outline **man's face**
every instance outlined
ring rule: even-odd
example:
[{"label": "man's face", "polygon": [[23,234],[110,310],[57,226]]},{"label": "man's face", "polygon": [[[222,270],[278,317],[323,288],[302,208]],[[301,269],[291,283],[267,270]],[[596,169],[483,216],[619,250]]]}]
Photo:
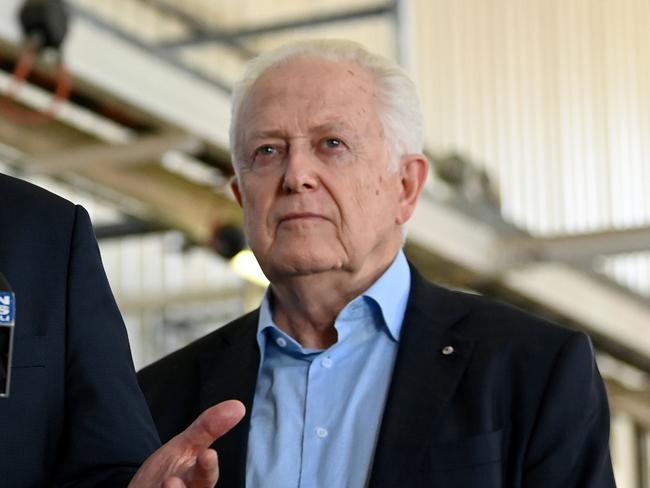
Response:
[{"label": "man's face", "polygon": [[356,64],[304,57],[284,62],[266,71],[257,81],[243,104],[239,120],[240,162],[238,179],[233,181],[233,189],[244,211],[246,233],[251,247],[264,271],[272,282],[288,275],[301,275],[336,270],[372,273],[374,268],[386,267],[401,245],[401,225],[410,215],[412,208],[406,209],[403,202],[402,171],[390,171],[383,129],[376,107],[376,91],[370,75]]}]

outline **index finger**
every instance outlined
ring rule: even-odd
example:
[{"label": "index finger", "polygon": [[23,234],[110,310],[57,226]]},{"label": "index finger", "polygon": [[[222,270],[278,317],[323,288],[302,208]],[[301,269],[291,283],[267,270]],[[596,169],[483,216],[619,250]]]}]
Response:
[{"label": "index finger", "polygon": [[231,429],[242,419],[245,414],[245,407],[240,401],[234,400],[227,400],[207,409],[184,431],[178,436],[178,440],[187,443],[187,447],[199,450],[207,449],[213,442]]}]

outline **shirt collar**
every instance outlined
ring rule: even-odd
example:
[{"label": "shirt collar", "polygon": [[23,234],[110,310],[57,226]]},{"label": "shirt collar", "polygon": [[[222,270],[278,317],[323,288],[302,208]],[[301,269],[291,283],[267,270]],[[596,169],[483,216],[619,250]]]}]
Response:
[{"label": "shirt collar", "polygon": [[410,290],[410,270],[406,259],[402,250],[400,250],[391,265],[377,281],[373,283],[369,289],[361,295],[370,298],[378,305],[384,320],[384,322],[391,336],[395,341],[399,341],[403,321]]},{"label": "shirt collar", "polygon": [[[351,303],[364,298],[372,300],[378,307],[389,334],[394,341],[398,342],[399,340],[409,294],[411,279],[409,266],[404,254],[401,249],[389,267],[361,296],[354,299]],[[268,287],[261,303],[257,331],[257,340],[261,356],[264,357],[266,344],[266,338],[265,329],[272,328],[293,342],[293,340],[277,327],[273,320],[270,301],[271,288]]]}]

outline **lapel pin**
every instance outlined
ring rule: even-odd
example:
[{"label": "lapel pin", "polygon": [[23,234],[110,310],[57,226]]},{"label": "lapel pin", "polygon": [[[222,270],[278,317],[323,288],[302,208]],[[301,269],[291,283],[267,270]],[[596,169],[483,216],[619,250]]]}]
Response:
[{"label": "lapel pin", "polygon": [[442,354],[446,356],[448,356],[454,353],[454,347],[449,345],[447,346],[445,346],[442,350]]}]

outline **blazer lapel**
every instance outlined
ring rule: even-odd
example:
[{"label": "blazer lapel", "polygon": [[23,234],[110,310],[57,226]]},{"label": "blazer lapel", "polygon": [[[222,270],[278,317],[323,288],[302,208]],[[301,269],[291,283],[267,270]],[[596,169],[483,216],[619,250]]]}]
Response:
[{"label": "blazer lapel", "polygon": [[435,430],[436,425],[455,391],[471,355],[474,341],[459,336],[448,329],[469,312],[452,293],[429,283],[411,266],[412,280],[411,291],[403,325],[398,353],[381,425],[369,484],[370,488],[408,486],[408,475],[419,468],[421,457]]},{"label": "blazer lapel", "polygon": [[[7,177],[0,173],[0,228],[4,229],[11,228],[13,231],[13,226],[10,227],[11,221],[7,215],[9,206],[7,200],[6,194],[11,185],[7,185],[6,182]],[[9,256],[7,255],[8,241],[7,235],[3,234],[0,238],[0,272],[6,275],[9,274],[7,270],[9,262]],[[12,277],[5,277],[10,281]],[[8,234],[13,234],[13,232],[9,232]]]},{"label": "blazer lapel", "polygon": [[198,357],[200,376],[199,406],[201,411],[219,402],[230,399],[238,399],[246,406],[246,414],[242,421],[233,429],[215,442],[213,446],[217,451],[221,468],[219,486],[226,488],[241,488],[245,487],[246,455],[250,417],[258,371],[259,360],[259,352],[255,338],[257,329],[258,309],[240,319],[223,339],[223,343]]}]

